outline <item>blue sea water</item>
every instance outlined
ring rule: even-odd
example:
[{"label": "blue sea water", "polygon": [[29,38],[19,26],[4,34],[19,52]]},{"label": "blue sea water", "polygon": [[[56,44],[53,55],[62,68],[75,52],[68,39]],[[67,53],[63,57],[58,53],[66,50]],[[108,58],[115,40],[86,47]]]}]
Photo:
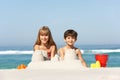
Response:
[{"label": "blue sea water", "polygon": [[[120,45],[75,45],[79,48],[80,48],[84,59],[89,67],[90,67],[91,62],[92,63],[95,63],[95,54],[108,54],[109,57],[108,58],[107,67],[120,67]],[[24,46],[21,47],[17,46],[15,47],[0,47],[0,69],[14,69],[20,64],[24,64],[28,65],[28,64],[31,60],[32,55],[33,51],[31,46],[26,47]],[[61,47],[60,45],[59,47]]]}]

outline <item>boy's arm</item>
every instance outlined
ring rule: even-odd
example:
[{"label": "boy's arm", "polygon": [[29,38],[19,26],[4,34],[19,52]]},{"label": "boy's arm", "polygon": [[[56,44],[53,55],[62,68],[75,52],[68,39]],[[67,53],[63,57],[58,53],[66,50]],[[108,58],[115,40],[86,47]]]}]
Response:
[{"label": "boy's arm", "polygon": [[87,67],[87,65],[84,59],[83,59],[81,51],[78,49],[76,51],[78,55],[79,60],[80,60],[83,65],[83,66]]}]

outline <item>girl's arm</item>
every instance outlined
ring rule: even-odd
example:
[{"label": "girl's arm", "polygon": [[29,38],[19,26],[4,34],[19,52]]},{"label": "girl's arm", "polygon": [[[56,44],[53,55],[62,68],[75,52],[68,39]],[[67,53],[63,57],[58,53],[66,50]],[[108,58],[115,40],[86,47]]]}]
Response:
[{"label": "girl's arm", "polygon": [[55,46],[53,44],[51,47],[51,57],[52,59],[55,55]]},{"label": "girl's arm", "polygon": [[64,60],[64,52],[62,48],[61,47],[58,51],[58,53],[60,56],[60,60]]},{"label": "girl's arm", "polygon": [[39,50],[39,46],[37,45],[34,46],[34,51],[37,50]]},{"label": "girl's arm", "polygon": [[87,65],[82,56],[82,54],[80,50],[78,49],[77,48],[76,52],[78,55],[78,57],[81,62],[83,66],[87,67]]}]

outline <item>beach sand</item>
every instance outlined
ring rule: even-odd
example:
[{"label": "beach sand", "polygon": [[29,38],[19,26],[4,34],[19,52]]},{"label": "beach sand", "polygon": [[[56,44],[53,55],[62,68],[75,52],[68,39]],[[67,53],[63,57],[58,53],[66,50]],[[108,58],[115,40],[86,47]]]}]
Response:
[{"label": "beach sand", "polygon": [[1,69],[0,72],[0,80],[120,80],[120,68],[118,67],[111,68],[107,67],[103,68],[104,67],[98,68],[89,68],[83,67],[80,61],[78,60],[74,60],[70,59],[62,61],[57,61],[57,59],[54,59],[50,61],[40,61],[40,63],[37,59],[37,61],[32,61],[28,64],[26,69]]},{"label": "beach sand", "polygon": [[105,67],[107,68],[83,68],[78,70],[76,69],[65,69],[67,70],[63,69],[20,69],[22,70],[14,69],[4,69],[0,70],[0,79],[3,80],[120,80],[120,68],[114,67],[116,68],[111,68]]}]

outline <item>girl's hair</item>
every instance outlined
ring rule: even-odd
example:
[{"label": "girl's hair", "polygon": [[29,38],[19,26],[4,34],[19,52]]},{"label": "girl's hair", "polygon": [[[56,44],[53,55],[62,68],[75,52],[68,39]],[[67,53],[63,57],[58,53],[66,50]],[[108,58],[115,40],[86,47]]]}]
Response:
[{"label": "girl's hair", "polygon": [[74,37],[77,41],[77,37],[78,33],[77,32],[71,29],[70,29],[66,31],[65,31],[64,35],[64,39],[69,36]]},{"label": "girl's hair", "polygon": [[48,46],[50,46],[55,45],[55,52],[57,52],[57,47],[53,39],[52,36],[50,29],[49,30],[48,26],[43,26],[39,29],[37,39],[34,45],[34,46],[37,45],[41,45],[40,35],[48,35],[49,36],[48,43],[47,42]]}]

